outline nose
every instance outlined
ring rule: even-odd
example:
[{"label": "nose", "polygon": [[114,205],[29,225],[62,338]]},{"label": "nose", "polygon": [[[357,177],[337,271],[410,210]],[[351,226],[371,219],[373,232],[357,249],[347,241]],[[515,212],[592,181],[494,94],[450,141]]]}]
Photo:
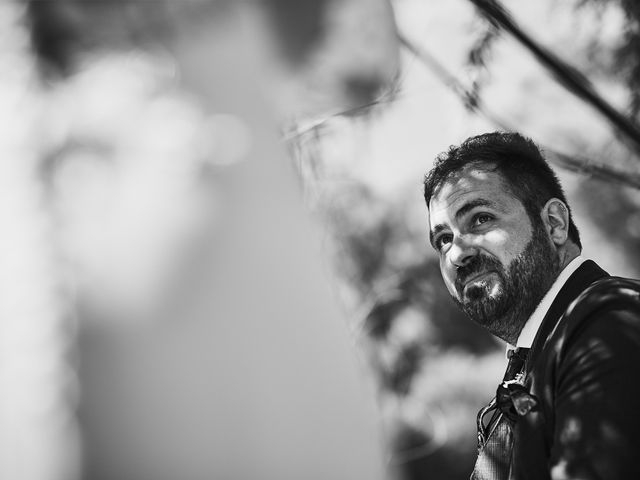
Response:
[{"label": "nose", "polygon": [[467,265],[473,257],[477,255],[477,248],[472,244],[468,240],[463,234],[455,237],[447,254],[450,263],[457,268]]}]

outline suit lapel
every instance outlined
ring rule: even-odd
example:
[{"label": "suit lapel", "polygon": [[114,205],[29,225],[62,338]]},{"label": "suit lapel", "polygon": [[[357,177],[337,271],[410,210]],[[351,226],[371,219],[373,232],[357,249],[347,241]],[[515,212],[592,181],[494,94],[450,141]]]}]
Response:
[{"label": "suit lapel", "polygon": [[529,356],[528,364],[530,369],[538,355],[569,305],[576,298],[591,284],[601,278],[608,276],[608,273],[603,270],[593,261],[587,260],[571,275],[559,292],[544,318],[533,342]]}]

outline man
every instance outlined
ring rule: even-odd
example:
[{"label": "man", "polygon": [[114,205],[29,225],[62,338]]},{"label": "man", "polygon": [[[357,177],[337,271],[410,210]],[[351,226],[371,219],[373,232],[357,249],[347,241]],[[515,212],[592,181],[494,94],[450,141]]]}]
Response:
[{"label": "man", "polygon": [[494,400],[478,414],[479,454],[471,479],[640,479],[640,370],[640,303],[637,282],[611,277],[597,265],[581,256],[581,241],[560,183],[532,141],[518,134],[497,132],[472,137],[441,155],[424,180],[425,198],[430,214],[430,242],[439,254],[442,277],[454,301],[475,321],[509,344],[510,365]]}]

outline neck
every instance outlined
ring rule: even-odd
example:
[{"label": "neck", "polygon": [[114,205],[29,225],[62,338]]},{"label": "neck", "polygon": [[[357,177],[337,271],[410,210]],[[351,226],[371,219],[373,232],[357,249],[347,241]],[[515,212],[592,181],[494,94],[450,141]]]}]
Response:
[{"label": "neck", "polygon": [[560,268],[558,274],[572,261],[580,255],[581,251],[579,247],[573,243],[567,242],[568,243],[558,248],[558,252],[559,264]]}]

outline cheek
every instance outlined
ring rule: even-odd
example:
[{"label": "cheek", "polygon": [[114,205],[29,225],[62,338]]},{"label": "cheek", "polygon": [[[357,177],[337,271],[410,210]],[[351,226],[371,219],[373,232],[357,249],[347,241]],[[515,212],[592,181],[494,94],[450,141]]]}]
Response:
[{"label": "cheek", "polygon": [[486,233],[483,237],[483,243],[491,252],[505,264],[507,263],[521,252],[526,244],[526,232],[509,233],[508,231],[501,229],[497,229]]},{"label": "cheek", "polygon": [[503,248],[508,245],[509,241],[509,237],[508,233],[504,230],[500,229],[496,229],[489,231],[483,235],[484,241],[492,245]]}]

